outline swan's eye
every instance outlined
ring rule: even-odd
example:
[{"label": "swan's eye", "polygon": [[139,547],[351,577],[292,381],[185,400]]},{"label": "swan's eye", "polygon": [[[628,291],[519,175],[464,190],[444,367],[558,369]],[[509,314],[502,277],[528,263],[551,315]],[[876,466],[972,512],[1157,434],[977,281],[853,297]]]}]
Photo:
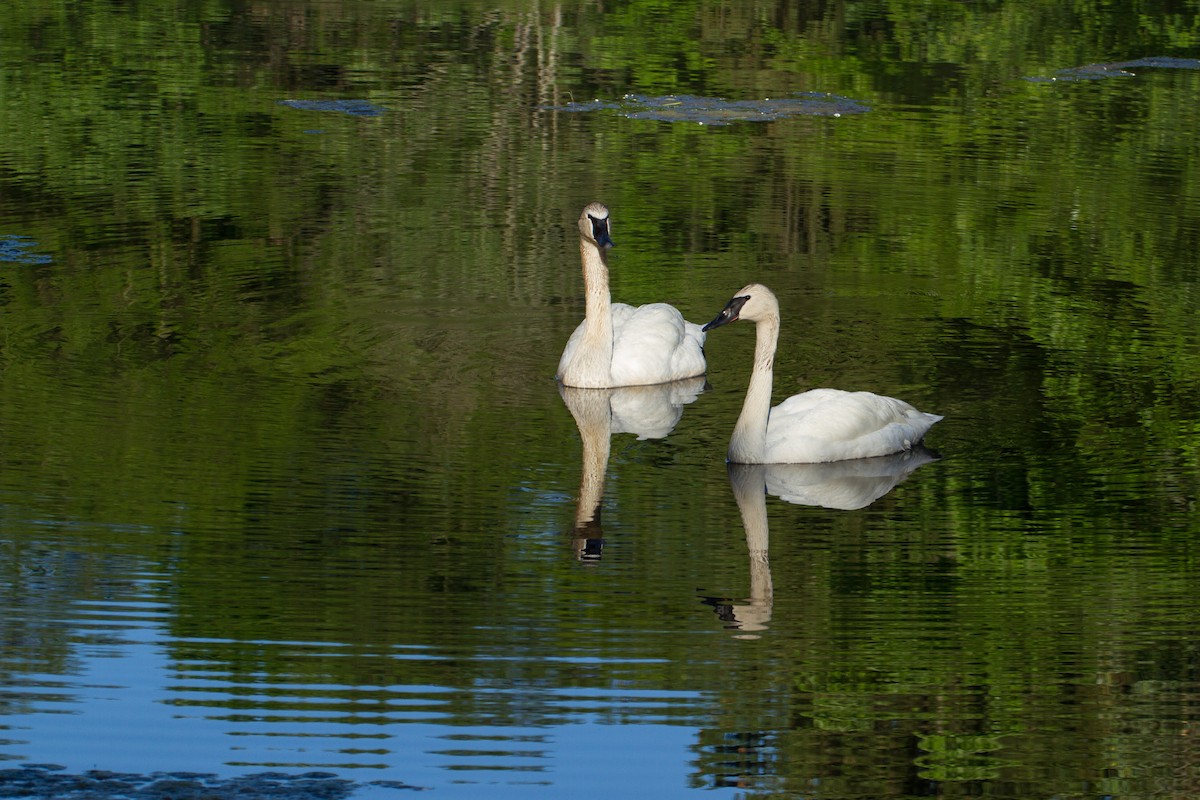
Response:
[{"label": "swan's eye", "polygon": [[738,296],[731,299],[731,300],[721,312],[721,317],[727,322],[737,321],[740,317],[740,313],[747,300],[749,300],[749,296]]}]

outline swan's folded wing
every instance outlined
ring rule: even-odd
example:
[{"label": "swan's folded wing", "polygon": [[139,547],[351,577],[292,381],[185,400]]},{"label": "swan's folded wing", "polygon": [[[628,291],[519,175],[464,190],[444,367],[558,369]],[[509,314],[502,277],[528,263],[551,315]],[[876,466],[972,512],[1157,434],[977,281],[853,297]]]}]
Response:
[{"label": "swan's folded wing", "polygon": [[655,303],[634,308],[624,304],[613,304],[614,344],[612,370],[614,380],[617,385],[655,384],[693,377],[704,373],[703,334],[696,325],[686,322],[678,310],[668,304]]},{"label": "swan's folded wing", "polygon": [[818,462],[878,456],[909,449],[921,440],[929,429],[940,417],[919,411],[904,401],[867,392],[848,392],[832,389],[816,389],[789,398],[771,410],[768,424],[766,448],[771,460],[781,462]]}]

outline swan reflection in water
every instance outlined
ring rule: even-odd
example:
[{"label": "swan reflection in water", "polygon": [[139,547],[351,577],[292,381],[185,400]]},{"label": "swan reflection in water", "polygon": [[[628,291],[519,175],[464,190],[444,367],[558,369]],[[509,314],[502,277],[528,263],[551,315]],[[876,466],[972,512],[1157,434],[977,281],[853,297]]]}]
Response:
[{"label": "swan reflection in water", "polygon": [[736,603],[727,598],[706,597],[703,602],[712,606],[727,628],[739,630],[738,638],[758,638],[758,632],[766,629],[772,616],[773,588],[768,556],[769,534],[766,498],[770,494],[792,504],[818,506],[838,510],[854,510],[864,508],[887,493],[919,466],[938,459],[937,454],[919,445],[911,450],[886,456],[815,464],[727,464],[729,477],[744,525],[750,565],[750,595],[744,602]]},{"label": "swan reflection in water", "polygon": [[601,509],[611,438],[613,434],[632,433],[640,440],[664,438],[672,431],[681,418],[684,406],[694,401],[707,387],[705,377],[699,377],[663,384],[605,389],[584,389],[559,385],[560,394],[578,426],[582,443],[582,469],[572,544],[578,558],[585,560],[599,560],[602,549]]}]

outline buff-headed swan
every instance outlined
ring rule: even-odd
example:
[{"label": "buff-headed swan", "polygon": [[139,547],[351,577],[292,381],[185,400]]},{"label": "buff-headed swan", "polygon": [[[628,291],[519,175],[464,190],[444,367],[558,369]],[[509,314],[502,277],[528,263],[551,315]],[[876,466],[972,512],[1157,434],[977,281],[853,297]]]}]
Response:
[{"label": "buff-headed swan", "polygon": [[705,331],[743,318],[756,323],[756,344],[752,373],[742,409],[731,438],[727,456],[728,462],[752,464],[817,463],[879,456],[910,450],[942,416],[919,411],[904,401],[867,392],[850,392],[834,389],[815,389],[793,396],[772,408],[773,365],[780,323],[779,304],[774,294],[762,284],[751,284],[738,291],[716,318],[703,327]]},{"label": "buff-headed swan", "polygon": [[581,388],[608,388],[665,383],[695,377],[705,373],[706,367],[703,346],[705,335],[698,324],[687,322],[678,310],[663,302],[635,307],[611,302],[606,250],[613,246],[608,208],[598,202],[585,207],[579,219],[580,247],[586,297],[585,317],[572,334],[561,356],[556,376],[563,385]]}]

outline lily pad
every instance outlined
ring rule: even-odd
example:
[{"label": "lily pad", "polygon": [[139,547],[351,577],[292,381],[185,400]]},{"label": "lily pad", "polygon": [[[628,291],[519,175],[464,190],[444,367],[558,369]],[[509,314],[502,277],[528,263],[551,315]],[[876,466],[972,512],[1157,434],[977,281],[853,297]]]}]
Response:
[{"label": "lily pad", "polygon": [[1166,57],[1147,57],[1128,61],[1090,64],[1056,71],[1054,75],[1049,77],[1040,76],[1026,77],[1026,81],[1038,83],[1061,82],[1071,82],[1087,80],[1096,80],[1117,77],[1132,77],[1137,74],[1129,70],[1149,67],[1153,68],[1200,69],[1200,60],[1188,58]]},{"label": "lily pad", "polygon": [[734,122],[763,122],[798,116],[820,116],[839,117],[844,115],[865,113],[871,109],[851,99],[828,93],[804,92],[781,98],[767,98],[759,100],[728,100],[723,98],[688,95],[672,95],[653,97],[634,94],[625,95],[620,101],[595,101],[580,103],[571,103],[561,106],[544,106],[543,110],[582,112],[611,110],[630,119],[648,119],[671,122],[685,122],[712,125],[727,125]]},{"label": "lily pad", "polygon": [[364,100],[331,99],[333,100],[280,100],[280,104],[301,110],[316,111],[329,111],[347,114],[355,116],[372,117],[382,115],[386,109]]}]

